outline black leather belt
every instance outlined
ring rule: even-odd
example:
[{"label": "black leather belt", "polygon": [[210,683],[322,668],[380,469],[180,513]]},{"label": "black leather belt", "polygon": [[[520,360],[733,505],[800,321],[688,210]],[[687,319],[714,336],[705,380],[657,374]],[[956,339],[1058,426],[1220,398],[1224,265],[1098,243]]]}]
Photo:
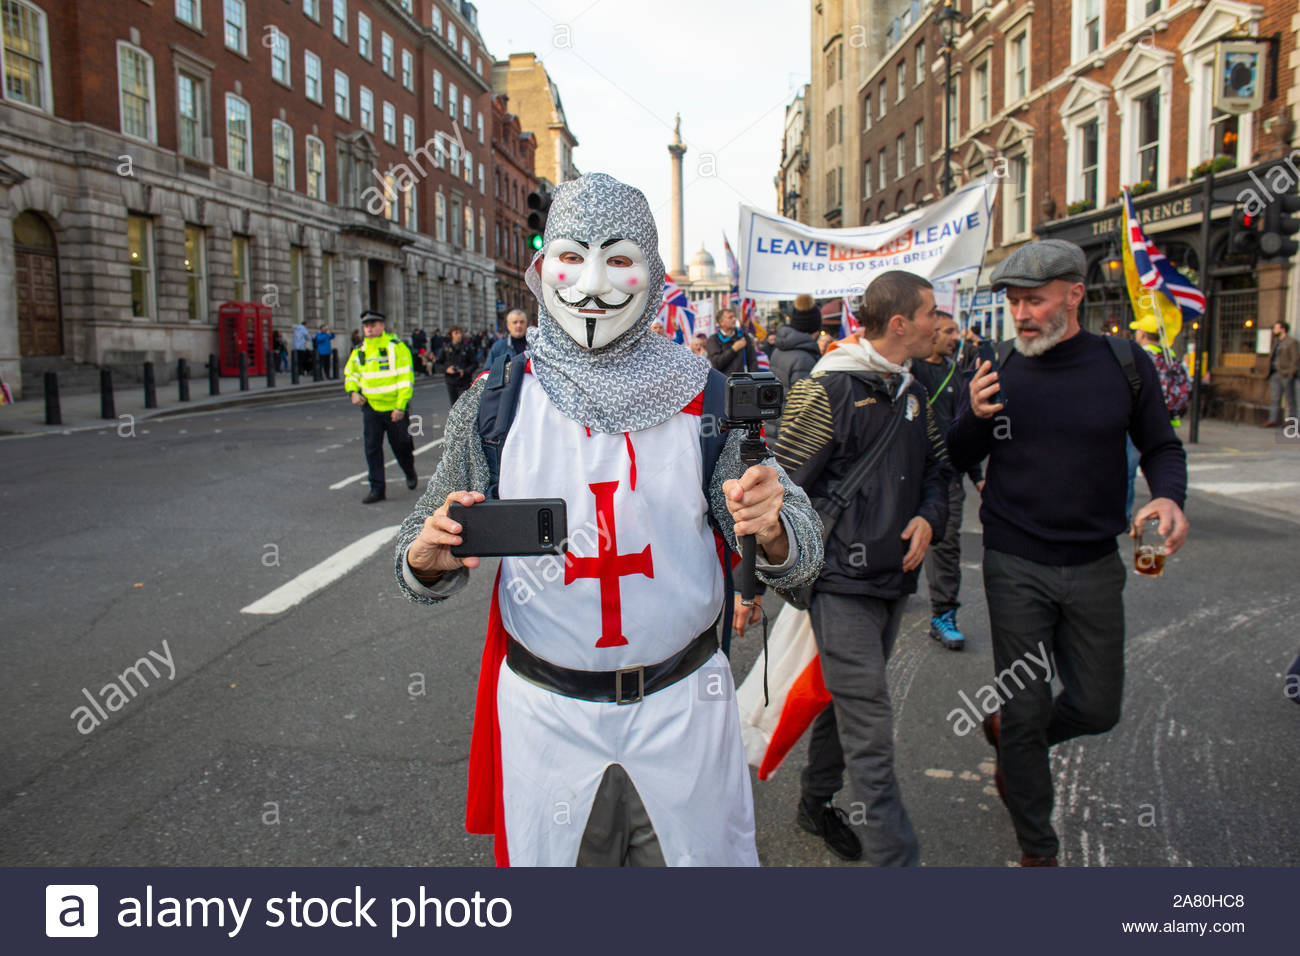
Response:
[{"label": "black leather belt", "polygon": [[615,702],[621,705],[640,702],[645,696],[667,687],[688,676],[709,660],[719,647],[715,628],[710,628],[673,656],[655,664],[625,668],[612,671],[588,671],[565,668],[539,658],[512,637],[508,636],[506,659],[507,665],[521,677],[550,691],[569,697],[596,702]]}]

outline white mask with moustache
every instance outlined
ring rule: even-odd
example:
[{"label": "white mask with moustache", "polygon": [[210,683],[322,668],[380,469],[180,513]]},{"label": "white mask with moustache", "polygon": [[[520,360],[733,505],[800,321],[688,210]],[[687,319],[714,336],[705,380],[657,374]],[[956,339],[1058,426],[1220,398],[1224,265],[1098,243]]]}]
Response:
[{"label": "white mask with moustache", "polygon": [[609,237],[588,244],[572,238],[557,238],[548,243],[542,256],[540,273],[543,301],[549,313],[571,338],[585,349],[598,349],[615,340],[637,322],[645,308],[649,279],[646,256],[635,242],[617,237]]}]

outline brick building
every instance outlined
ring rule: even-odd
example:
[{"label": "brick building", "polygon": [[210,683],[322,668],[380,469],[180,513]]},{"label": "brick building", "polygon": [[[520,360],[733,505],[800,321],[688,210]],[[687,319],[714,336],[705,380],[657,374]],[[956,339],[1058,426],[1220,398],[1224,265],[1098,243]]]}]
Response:
[{"label": "brick building", "polygon": [[495,213],[493,255],[496,261],[498,320],[511,309],[523,309],[534,322],[536,318],[536,300],[524,281],[524,273],[535,251],[528,245],[527,196],[536,189],[538,181],[534,171],[537,140],[533,133],[523,131],[518,116],[508,111],[508,97],[498,93],[492,100],[492,144],[494,157],[493,194]]},{"label": "brick building", "polygon": [[580,144],[567,124],[567,119],[559,92],[542,63],[533,52],[511,53],[507,60],[496,62],[491,76],[495,93],[507,95],[512,109],[519,117],[523,129],[532,132],[537,139],[534,171],[538,179],[555,185],[577,178],[580,174],[574,162],[573,151]]},{"label": "brick building", "polygon": [[365,307],[385,311],[394,329],[493,325],[496,295],[488,242],[494,210],[486,186],[493,172],[488,133],[493,59],[483,46],[472,4],[419,0],[259,0],[3,0],[5,95],[0,107],[0,284],[16,290],[0,297],[0,375],[16,386],[24,358],[29,372],[58,359],[131,366],[150,358],[165,370],[178,356],[201,362],[216,347],[216,305],[231,299],[271,304],[278,329],[302,321],[348,330]]}]

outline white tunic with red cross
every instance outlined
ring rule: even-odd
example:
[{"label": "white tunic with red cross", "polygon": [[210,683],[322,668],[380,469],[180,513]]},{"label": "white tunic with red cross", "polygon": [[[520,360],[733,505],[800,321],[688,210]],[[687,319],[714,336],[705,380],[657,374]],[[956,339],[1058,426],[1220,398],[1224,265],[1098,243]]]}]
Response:
[{"label": "white tunic with red cross", "polygon": [[[503,628],[537,657],[570,669],[607,671],[660,662],[686,647],[717,620],[724,596],[720,565],[702,488],[701,399],[655,428],[621,434],[593,433],[556,410],[532,373],[523,382],[516,416],[501,452],[499,497],[561,497],[567,504],[569,557],[503,558],[496,598]],[[729,664],[720,651],[696,673],[633,704],[588,702],[544,690],[502,665],[497,688],[502,799],[509,861],[512,865],[573,865],[601,777],[611,763],[622,765],[640,794],[669,865],[757,865],[751,792]]]}]

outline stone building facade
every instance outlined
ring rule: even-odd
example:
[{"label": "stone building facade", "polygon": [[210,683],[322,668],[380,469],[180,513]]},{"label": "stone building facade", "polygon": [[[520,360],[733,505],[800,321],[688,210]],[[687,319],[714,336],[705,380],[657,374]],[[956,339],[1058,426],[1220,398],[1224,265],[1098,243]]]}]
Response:
[{"label": "stone building facade", "polygon": [[199,364],[216,349],[218,304],[238,300],[270,305],[275,328],[286,330],[298,320],[347,332],[367,307],[384,311],[396,332],[458,324],[481,329],[495,324],[495,274],[487,239],[492,232],[491,59],[478,32],[473,5],[425,0],[123,0],[109,4],[70,0],[4,0],[6,82],[0,113],[0,285],[15,290],[0,297],[0,377],[17,386],[24,358],[34,367],[51,359],[135,367],[148,358],[164,372],[181,356]]},{"label": "stone building facade", "polygon": [[574,162],[573,153],[579,142],[568,126],[560,94],[541,61],[531,52],[510,54],[508,60],[496,62],[493,70],[492,81],[494,92],[508,96],[511,109],[518,115],[522,128],[533,133],[537,140],[534,172],[537,178],[554,185],[577,178],[580,174]]}]

